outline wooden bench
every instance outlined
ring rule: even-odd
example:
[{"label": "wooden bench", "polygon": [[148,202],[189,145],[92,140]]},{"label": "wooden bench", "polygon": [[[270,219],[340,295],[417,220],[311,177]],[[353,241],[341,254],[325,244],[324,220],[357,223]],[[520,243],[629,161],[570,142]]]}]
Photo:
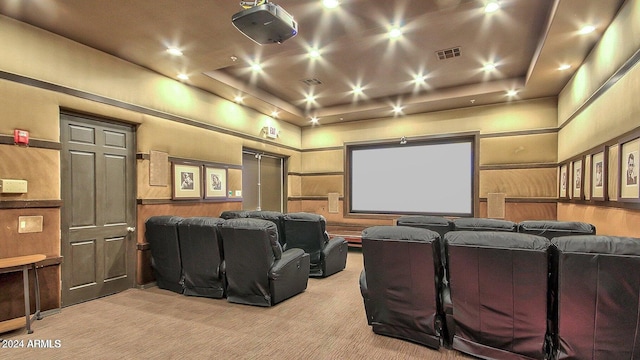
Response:
[{"label": "wooden bench", "polygon": [[[0,272],[10,272],[22,270],[23,274],[24,295],[25,307],[25,319],[19,318],[12,319],[0,322],[0,333],[18,329],[26,325],[28,335],[34,332],[31,329],[31,323],[34,318],[39,320],[41,319],[40,310],[40,300],[39,285],[36,264],[47,257],[42,254],[30,255],[6,258],[0,258]],[[30,267],[33,269],[35,277],[36,310],[32,317],[30,310],[30,300],[29,296],[30,292],[29,279],[28,271]]]}]

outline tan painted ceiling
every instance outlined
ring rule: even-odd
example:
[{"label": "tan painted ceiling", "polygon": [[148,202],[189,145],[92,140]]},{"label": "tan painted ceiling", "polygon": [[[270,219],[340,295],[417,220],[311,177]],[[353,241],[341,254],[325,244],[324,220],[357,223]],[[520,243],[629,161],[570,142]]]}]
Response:
[{"label": "tan painted ceiling", "polygon": [[[0,13],[68,38],[173,78],[179,73],[188,73],[189,79],[183,82],[233,101],[238,94],[243,97],[242,104],[268,115],[277,109],[279,119],[301,126],[311,126],[310,118],[316,116],[321,124],[395,116],[558,95],[617,13],[624,0],[500,0],[501,9],[486,15],[483,10],[486,0],[342,0],[338,9],[324,9],[320,0],[272,0],[296,18],[299,34],[281,44],[257,45],[232,26],[231,17],[242,9],[238,0],[0,0]],[[443,60],[438,59],[435,52],[460,46],[461,56]],[[390,39],[386,34],[391,25],[399,25],[403,33],[399,39]],[[185,54],[181,57],[172,56],[165,51],[168,46],[179,47]],[[597,28],[589,35],[579,35],[578,30],[589,23]],[[321,57],[313,60],[308,56],[310,48],[318,48]],[[488,61],[498,65],[492,73],[481,69]],[[252,72],[249,65],[259,61],[263,70],[259,73]],[[301,80],[318,79],[322,84],[309,86]],[[392,105],[402,105],[402,114],[396,115],[392,111]],[[417,74],[425,76],[423,85],[412,81]],[[516,97],[506,97],[506,90],[518,90]],[[570,70],[558,71],[560,64],[571,64]],[[357,96],[353,91],[356,84],[364,90]],[[304,101],[309,93],[316,98],[310,103]]]}]

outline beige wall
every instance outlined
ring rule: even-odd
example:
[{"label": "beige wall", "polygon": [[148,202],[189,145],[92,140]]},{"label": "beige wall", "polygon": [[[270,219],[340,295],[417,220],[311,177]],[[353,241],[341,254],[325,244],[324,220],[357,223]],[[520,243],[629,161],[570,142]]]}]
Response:
[{"label": "beige wall", "polygon": [[[296,207],[302,210],[323,213],[331,223],[346,224],[386,224],[391,220],[363,216],[353,217],[343,214],[342,203],[339,214],[328,213],[328,192],[336,192],[345,197],[344,181],[345,177],[344,144],[352,142],[373,141],[384,139],[399,139],[403,136],[413,137],[470,132],[480,132],[479,158],[480,168],[479,176],[480,196],[484,200],[489,192],[505,192],[509,198],[519,202],[528,201],[528,206],[515,207],[513,203],[506,207],[506,218],[511,219],[556,219],[555,211],[549,211],[549,200],[554,202],[557,195],[557,104],[555,98],[540,99],[422,114],[402,117],[309,127],[302,130],[301,173],[294,176],[300,184],[300,192],[290,198],[290,207]],[[479,216],[486,215],[485,207],[481,206]],[[536,165],[530,169],[521,168]]]},{"label": "beige wall", "polygon": [[482,134],[492,134],[543,129],[555,129],[557,125],[557,106],[555,98],[548,98],[530,101],[521,101],[504,104],[483,106],[405,116],[401,118],[389,118],[338,124],[324,125],[304,128],[302,134],[302,149],[309,149],[340,146],[347,142],[352,142],[385,139],[399,139],[403,136],[416,136],[440,134],[449,134],[461,132],[478,131]]},{"label": "beige wall", "polygon": [[[564,124],[612,75],[619,68],[640,49],[640,0],[628,0],[622,7],[611,25],[607,28],[600,41],[592,51],[584,63],[578,70],[561,94],[558,106],[559,117],[558,125]],[[610,110],[620,115],[625,112],[618,112],[616,107],[611,106]],[[608,118],[604,112],[604,119]]]},{"label": "beige wall", "polygon": [[[640,214],[640,206],[618,204],[618,152],[617,141],[628,132],[640,130],[640,102],[637,97],[640,92],[640,67],[636,62],[626,73],[619,70],[629,61],[637,61],[640,48],[640,0],[630,0],[624,4],[617,17],[596,46],[586,61],[559,96],[558,105],[559,113],[558,124],[563,126],[558,133],[558,161],[564,161],[591,152],[605,144],[612,145],[609,149],[608,203],[603,203],[588,201],[563,201],[558,204],[558,220],[578,220],[595,224],[599,234],[640,237],[637,225]],[[621,75],[625,75],[616,82],[607,82],[612,79],[616,79]],[[601,87],[604,91],[598,96],[594,96]]]}]

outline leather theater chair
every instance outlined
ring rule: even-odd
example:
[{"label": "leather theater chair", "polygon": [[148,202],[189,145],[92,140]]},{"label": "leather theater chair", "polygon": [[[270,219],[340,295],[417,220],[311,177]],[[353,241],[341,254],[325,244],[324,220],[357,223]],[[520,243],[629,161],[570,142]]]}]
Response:
[{"label": "leather theater chair", "polygon": [[553,273],[558,275],[558,322],[555,330],[557,348],[554,359],[640,359],[640,297],[640,239],[608,236],[583,235],[559,237],[552,240],[553,262]]},{"label": "leather theater chair", "polygon": [[441,278],[440,265],[440,236],[436,232],[424,229],[400,226],[373,226],[362,231],[362,247],[364,266],[360,279],[360,286],[368,322],[374,332],[378,334],[403,339],[438,349],[441,342],[441,329],[442,321],[439,316],[439,287]]},{"label": "leather theater chair", "polygon": [[453,230],[453,222],[447,218],[436,216],[414,215],[409,215],[405,216],[402,216],[397,219],[396,224],[398,226],[405,226],[422,228],[434,231],[438,233],[442,240],[446,233]]},{"label": "leather theater chair", "polygon": [[482,218],[458,218],[453,221],[453,231],[496,231],[517,232],[517,224],[514,222],[505,220]]},{"label": "leather theater chair", "polygon": [[184,219],[177,216],[153,216],[146,220],[145,225],[145,234],[146,240],[149,244],[151,253],[151,264],[158,288],[169,290],[180,294],[184,291],[182,279],[182,267],[179,240],[178,231],[178,224]]},{"label": "leather theater chair", "polygon": [[446,252],[448,257],[451,306],[446,314],[447,326],[450,332],[452,348],[477,357],[489,359],[544,359],[549,353],[550,345],[547,329],[547,309],[549,253],[550,241],[542,236],[504,232],[470,231],[453,231],[445,235]]},{"label": "leather theater chair", "polygon": [[284,226],[286,242],[286,249],[293,248],[298,248],[303,250],[310,255],[311,268],[310,273],[310,277],[326,277],[341,271],[346,267],[346,263],[348,251],[348,243],[343,237],[335,237],[330,239],[326,230],[326,221],[324,217],[320,215],[308,213],[289,213],[284,215]]},{"label": "leather theater chair", "polygon": [[220,215],[220,218],[227,220],[228,219],[242,218],[246,218],[247,216],[248,211],[244,210],[225,210],[227,211],[223,211]]},{"label": "leather theater chair", "polygon": [[183,277],[184,295],[199,296],[213,298],[223,298],[225,294],[225,279],[221,237],[217,226],[225,220],[220,218],[202,217],[193,217],[185,219],[178,224],[178,230]]},{"label": "leather theater chair", "polygon": [[271,306],[300,293],[306,289],[309,275],[309,255],[302,250],[293,248],[283,252],[279,243],[276,225],[267,220],[247,218],[225,220],[221,225],[220,229],[223,241],[227,279],[227,301],[235,303],[262,306]]},{"label": "leather theater chair", "polygon": [[272,221],[276,226],[278,230],[279,241],[282,246],[285,246],[286,240],[284,232],[284,228],[283,221],[284,214],[280,212],[272,211],[262,211],[257,210],[253,211],[246,211],[246,217],[251,218],[255,218],[267,220]]},{"label": "leather theater chair", "polygon": [[575,235],[596,235],[596,229],[594,225],[588,223],[580,222],[556,221],[544,220],[546,221],[523,221],[518,224],[518,232],[536,235],[543,236],[550,240],[556,237]]}]

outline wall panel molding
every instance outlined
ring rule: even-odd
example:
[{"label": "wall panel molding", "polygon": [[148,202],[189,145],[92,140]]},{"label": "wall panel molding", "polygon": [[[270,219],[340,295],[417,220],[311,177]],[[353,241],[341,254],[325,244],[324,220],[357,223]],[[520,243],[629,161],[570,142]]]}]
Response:
[{"label": "wall panel molding", "polygon": [[[148,115],[183,124],[238,137],[281,148],[296,151],[301,150],[290,146],[281,144],[265,139],[261,137],[248,135],[240,132],[227,129],[214,125],[204,123],[187,118],[171,114],[148,108],[84,91],[79,90],[24,76],[2,71],[0,71],[0,79],[2,79],[37,88],[51,91],[115,107],[136,112],[142,114]],[[11,144],[13,144],[13,138],[11,135]]]}]

